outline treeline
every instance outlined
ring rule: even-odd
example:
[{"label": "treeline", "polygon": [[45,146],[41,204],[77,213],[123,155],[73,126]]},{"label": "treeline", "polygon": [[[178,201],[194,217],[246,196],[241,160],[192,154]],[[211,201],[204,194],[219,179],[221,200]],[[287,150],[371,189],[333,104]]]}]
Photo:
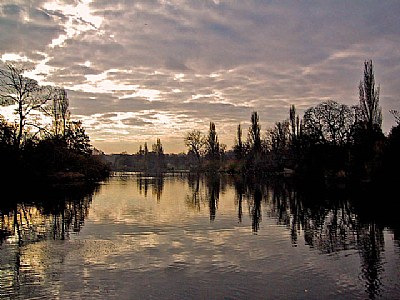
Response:
[{"label": "treeline", "polygon": [[16,119],[13,123],[8,121],[0,114],[0,163],[2,167],[1,178],[3,182],[12,182],[21,186],[27,182],[37,181],[82,180],[98,180],[107,177],[109,172],[108,166],[92,154],[93,148],[81,122],[72,120],[69,108],[69,102],[66,90],[64,88],[39,85],[37,81],[24,76],[24,69],[11,64],[5,64],[0,67],[0,104],[4,106],[13,105]]},{"label": "treeline", "polygon": [[131,171],[155,174],[159,174],[167,172],[185,172],[189,170],[191,166],[195,164],[196,162],[195,158],[190,155],[187,155],[183,153],[179,154],[171,154],[165,153],[160,139],[157,139],[155,143],[149,148],[146,141],[143,145],[140,145],[137,153],[129,154],[125,152],[118,154],[104,154],[100,156],[106,164],[108,164],[111,170],[116,171]]},{"label": "treeline", "polygon": [[266,174],[282,174],[293,175],[304,178],[338,178],[360,180],[390,179],[399,177],[398,173],[400,165],[400,119],[398,111],[391,111],[398,124],[392,128],[389,135],[385,136],[382,131],[382,115],[379,100],[379,86],[376,86],[372,61],[364,61],[364,75],[359,86],[359,103],[353,106],[348,106],[332,100],[326,101],[307,109],[301,119],[297,113],[294,104],[290,107],[287,119],[276,123],[263,134],[261,128],[258,112],[253,112],[251,116],[251,123],[247,132],[247,137],[243,137],[243,129],[241,125],[237,125],[237,133],[232,151],[226,151],[226,146],[219,143],[215,125],[212,121],[207,135],[203,135],[199,130],[193,130],[187,133],[184,139],[189,152],[197,158],[197,169],[211,171],[220,170],[232,173],[251,174],[259,176]]}]

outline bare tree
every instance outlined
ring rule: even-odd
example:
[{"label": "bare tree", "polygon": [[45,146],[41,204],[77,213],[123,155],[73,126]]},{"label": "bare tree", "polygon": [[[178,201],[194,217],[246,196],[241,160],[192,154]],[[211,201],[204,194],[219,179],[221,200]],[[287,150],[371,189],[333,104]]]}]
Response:
[{"label": "bare tree", "polygon": [[218,140],[218,136],[216,132],[216,130],[215,123],[211,122],[210,123],[209,134],[205,141],[206,151],[207,156],[212,159],[216,159],[219,157],[220,151],[220,145]]},{"label": "bare tree", "polygon": [[391,112],[394,117],[398,125],[400,125],[400,112],[396,110],[390,110],[390,114]]},{"label": "bare tree", "polygon": [[370,132],[376,127],[381,128],[382,120],[382,116],[381,109],[379,105],[379,99],[380,87],[375,88],[375,84],[374,73],[373,67],[372,60],[364,61],[364,77],[359,86],[359,98],[360,120],[357,120],[365,123],[367,128]]},{"label": "bare tree", "polygon": [[202,134],[199,130],[192,130],[185,135],[184,139],[185,145],[188,149],[189,151],[194,153],[196,156],[199,162],[202,154],[202,150],[205,144],[205,139]]},{"label": "bare tree", "polygon": [[255,153],[261,153],[262,148],[261,145],[261,127],[259,121],[259,117],[257,112],[253,112],[251,116],[251,124],[249,128],[248,139],[249,148]]},{"label": "bare tree", "polygon": [[51,89],[48,87],[42,87],[34,80],[23,76],[25,69],[17,67],[11,64],[5,64],[5,68],[0,68],[0,105],[4,106],[9,105],[15,105],[16,107],[15,112],[17,116],[18,131],[16,137],[16,147],[20,148],[21,147],[23,135],[25,134],[24,130],[27,123],[27,119],[31,112],[36,110],[41,111],[51,97]]},{"label": "bare tree", "polygon": [[243,158],[244,152],[244,147],[242,139],[242,129],[240,124],[238,124],[237,129],[237,136],[235,140],[234,150],[236,157],[236,158],[240,159]]},{"label": "bare tree", "polygon": [[286,151],[289,145],[291,133],[290,130],[290,121],[285,120],[285,121],[275,123],[275,127],[273,129],[269,130],[268,135],[270,147],[272,151],[277,152],[281,152]]},{"label": "bare tree", "polygon": [[304,114],[304,132],[307,136],[312,138],[315,142],[324,143],[329,143],[335,145],[343,145],[349,142],[351,126],[353,125],[354,115],[350,107],[332,100],[323,102],[314,107],[307,109]]},{"label": "bare tree", "polygon": [[57,136],[61,136],[65,138],[68,122],[70,116],[69,107],[69,101],[66,90],[58,87],[53,89],[52,98],[52,103],[49,105],[50,107],[48,114],[53,118],[53,133]]},{"label": "bare tree", "polygon": [[300,120],[298,115],[296,115],[296,110],[295,105],[291,105],[289,112],[290,132],[291,130],[290,136],[291,134],[291,141],[292,143],[296,143],[297,140],[300,133]]}]

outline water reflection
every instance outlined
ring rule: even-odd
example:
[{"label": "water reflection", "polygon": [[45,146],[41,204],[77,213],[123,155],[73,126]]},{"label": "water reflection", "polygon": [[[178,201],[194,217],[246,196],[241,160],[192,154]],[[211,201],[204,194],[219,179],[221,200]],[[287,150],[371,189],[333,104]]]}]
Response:
[{"label": "water reflection", "polygon": [[242,217],[242,202],[246,200],[249,204],[253,232],[258,232],[261,219],[261,204],[266,205],[265,210],[269,217],[275,218],[278,224],[286,226],[290,232],[291,242],[294,247],[299,243],[299,235],[304,234],[304,243],[310,247],[318,249],[323,254],[329,254],[352,249],[358,250],[361,260],[361,276],[365,281],[366,292],[371,300],[381,294],[381,281],[384,263],[381,255],[384,250],[384,227],[373,223],[363,223],[361,217],[351,203],[349,195],[339,190],[330,191],[314,189],[310,194],[310,190],[301,191],[292,184],[285,182],[264,182],[235,180],[236,200],[238,204],[238,210],[239,222]]},{"label": "water reflection", "polygon": [[186,203],[188,207],[197,211],[200,211],[201,207],[201,203],[204,201],[204,197],[201,195],[200,190],[200,174],[189,174],[187,178],[187,181],[189,186],[190,192],[186,197]]},{"label": "water reflection", "polygon": [[[303,236],[304,244],[326,255],[352,250],[358,251],[361,262],[361,269],[360,276],[365,282],[365,288],[369,298],[373,299],[380,295],[382,286],[382,276],[384,262],[382,256],[384,249],[384,226],[379,226],[373,222],[366,223],[362,221],[362,216],[353,203],[352,195],[341,189],[328,190],[315,188],[311,190],[307,189],[302,189],[290,182],[280,181],[266,181],[237,177],[230,177],[230,184],[234,186],[235,192],[234,202],[237,209],[237,219],[240,224],[243,218],[243,207],[247,207],[253,233],[258,233],[263,214],[276,220],[277,224],[285,226],[289,230],[292,246],[295,247],[302,242],[299,237]],[[200,210],[203,202],[208,204],[210,221],[215,221],[217,213],[221,190],[221,177],[215,174],[201,176],[197,175],[188,177],[188,183],[191,192],[186,196],[186,203],[191,207]]]},{"label": "water reflection", "polygon": [[137,180],[137,184],[140,194],[142,194],[146,197],[147,197],[149,188],[151,188],[152,194],[152,195],[156,197],[157,201],[160,201],[162,195],[164,184],[164,176],[161,174],[157,176],[150,176],[146,175],[138,174]]},{"label": "water reflection", "polygon": [[220,192],[220,176],[217,174],[211,174],[211,175],[205,177],[207,190],[206,196],[208,200],[210,218],[210,222],[215,220],[218,204]]},{"label": "water reflection", "polygon": [[[107,183],[96,193],[98,187],[75,190],[69,187],[57,192],[47,191],[41,195],[29,196],[0,207],[0,299],[3,291],[9,294],[30,295],[30,285],[50,283],[61,272],[77,272],[77,279],[69,278],[73,287],[74,280],[83,282],[96,275],[118,287],[118,282],[112,280],[120,275],[132,276],[132,283],[145,277],[142,272],[149,272],[162,283],[169,282],[167,277],[180,275],[180,280],[198,282],[197,291],[219,288],[213,285],[222,276],[221,290],[234,285],[234,280],[253,274],[255,282],[246,284],[242,298],[258,298],[267,280],[288,288],[296,295],[297,280],[323,287],[330,286],[330,295],[340,298],[344,294],[334,293],[342,288],[346,294],[349,286],[355,290],[351,298],[370,298],[387,297],[387,283],[396,279],[388,278],[388,274],[399,276],[396,266],[387,264],[388,227],[399,228],[396,224],[382,223],[375,213],[369,214],[365,208],[366,195],[338,189],[309,189],[289,181],[263,180],[214,174],[189,174],[185,176],[152,176],[136,174],[123,174]],[[395,256],[399,256],[398,240],[393,242]],[[66,243],[73,249],[71,256],[67,259],[70,249],[64,250]],[[124,289],[130,291],[135,288],[122,285]],[[399,291],[395,283],[389,288]],[[106,270],[114,272],[108,277]],[[147,295],[144,287],[141,295]],[[85,231],[81,230],[86,220]],[[361,283],[362,294],[358,294]],[[185,294],[188,299],[192,294]]]},{"label": "water reflection", "polygon": [[79,232],[84,223],[85,218],[88,214],[89,206],[92,200],[93,193],[99,188],[94,184],[91,186],[65,186],[61,189],[54,188],[47,190],[42,195],[23,196],[18,200],[12,200],[10,205],[0,205],[1,231],[5,237],[1,241],[11,237],[21,246],[27,243],[32,243],[46,239],[63,240],[69,237],[70,232]]},{"label": "water reflection", "polygon": [[7,293],[11,288],[17,296],[19,290],[37,284],[44,280],[45,266],[52,260],[46,261],[46,255],[41,247],[40,241],[55,240],[63,241],[69,238],[71,233],[76,233],[80,231],[88,214],[93,194],[98,189],[97,185],[72,185],[68,186],[46,188],[36,192],[32,192],[30,196],[21,195],[0,205],[0,278],[0,289]]}]

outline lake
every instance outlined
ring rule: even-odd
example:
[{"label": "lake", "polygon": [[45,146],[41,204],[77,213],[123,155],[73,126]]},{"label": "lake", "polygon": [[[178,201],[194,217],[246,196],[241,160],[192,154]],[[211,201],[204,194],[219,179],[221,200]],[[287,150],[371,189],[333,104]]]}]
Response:
[{"label": "lake", "polygon": [[392,209],[381,208],[385,199],[378,199],[368,205],[341,189],[305,189],[285,181],[247,180],[230,176],[180,175],[166,175],[162,177],[145,176],[133,173],[117,173],[108,180],[90,187],[67,186],[22,197],[1,206],[0,212],[0,298],[23,299],[377,299],[400,299],[400,254],[399,227]]}]

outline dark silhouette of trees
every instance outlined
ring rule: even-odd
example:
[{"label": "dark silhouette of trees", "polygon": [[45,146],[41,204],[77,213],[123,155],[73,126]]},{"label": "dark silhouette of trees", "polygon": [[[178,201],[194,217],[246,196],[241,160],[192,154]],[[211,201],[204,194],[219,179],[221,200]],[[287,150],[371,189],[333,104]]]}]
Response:
[{"label": "dark silhouette of trees", "polygon": [[216,216],[216,213],[218,205],[220,190],[220,176],[214,173],[205,177],[205,182],[207,190],[206,196],[208,201],[209,210],[210,216],[210,221],[214,221]]},{"label": "dark silhouette of trees", "polygon": [[165,167],[164,149],[163,148],[161,141],[158,137],[157,140],[155,144],[154,143],[152,147],[153,153],[152,151],[151,155],[155,156],[153,160],[153,164],[151,168],[151,170],[157,173],[164,171]]},{"label": "dark silhouette of trees", "polygon": [[87,156],[91,155],[92,151],[92,147],[90,143],[90,138],[86,133],[81,121],[71,121],[65,133],[63,133],[65,140],[67,144],[68,148],[80,154]]},{"label": "dark silhouette of trees", "polygon": [[220,155],[220,145],[218,140],[218,136],[216,132],[215,122],[210,122],[209,132],[207,137],[205,140],[206,153],[206,157],[211,160],[215,160],[219,159]]},{"label": "dark silhouette of trees", "polygon": [[252,227],[253,233],[257,233],[259,229],[261,220],[262,218],[261,210],[262,194],[261,188],[260,186],[256,184],[254,189],[253,200],[251,208]]},{"label": "dark silhouette of trees", "polygon": [[346,105],[337,103],[336,101],[331,100],[323,102],[314,107],[307,109],[304,114],[304,134],[307,135],[310,140],[317,144],[331,144],[335,146],[338,145],[342,146],[347,144],[349,142],[351,129],[354,123],[354,115],[350,107]]},{"label": "dark silhouette of trees", "polygon": [[372,60],[364,61],[364,77],[359,86],[359,111],[357,115],[357,122],[364,123],[368,132],[372,132],[374,130],[381,130],[382,118],[381,108],[379,105],[379,101],[380,87],[375,88],[375,82],[373,66]]},{"label": "dark silhouette of trees", "polygon": [[67,91],[63,88],[56,87],[53,91],[52,102],[49,106],[49,108],[45,108],[45,112],[51,117],[53,118],[53,125],[52,127],[53,135],[57,136],[61,136],[65,138],[68,130],[68,124],[70,116],[69,107],[69,100],[67,95]]},{"label": "dark silhouette of trees", "polygon": [[253,112],[251,116],[251,124],[249,128],[248,136],[248,140],[249,150],[254,154],[260,154],[262,150],[261,135],[261,128],[259,120],[259,116],[257,112]]},{"label": "dark silhouette of trees", "polygon": [[[66,90],[58,87],[41,86],[34,80],[23,76],[25,69],[6,63],[0,70],[0,104],[6,106],[13,105],[15,109],[16,123],[9,124],[1,116],[0,125],[0,152],[1,160],[4,160],[2,178],[7,181],[19,182],[20,185],[29,178],[33,181],[73,180],[82,179],[98,180],[108,176],[108,167],[96,157],[92,156],[93,148],[83,126],[81,121],[70,121],[69,102]],[[46,115],[52,118],[52,124],[44,124],[43,120]]]},{"label": "dark silhouette of trees", "polygon": [[11,124],[7,123],[3,116],[0,115],[0,147],[9,147],[11,148],[15,143],[17,131],[17,127],[15,124]]},{"label": "dark silhouette of trees", "polygon": [[399,123],[400,125],[400,112],[396,110],[390,110],[390,111],[394,117],[398,125]]},{"label": "dark silhouette of trees", "polygon": [[24,131],[26,125],[30,125],[28,117],[34,110],[42,111],[49,100],[51,99],[53,90],[49,87],[42,87],[34,80],[23,76],[25,69],[6,63],[4,68],[0,68],[0,105],[16,105],[15,111],[17,118],[17,124],[18,128],[15,141],[15,145],[17,149],[21,148],[24,136],[28,132]]},{"label": "dark silhouette of trees", "polygon": [[297,143],[297,141],[300,135],[300,129],[301,125],[300,123],[300,119],[298,115],[296,115],[296,110],[295,105],[291,105],[290,107],[289,114],[289,118],[291,134],[291,143],[294,145],[298,144]]},{"label": "dark silhouette of trees", "polygon": [[158,138],[157,137],[156,143],[152,145],[152,149],[154,153],[158,156],[160,156],[164,155],[164,152],[163,147],[161,143],[161,140]]},{"label": "dark silhouette of trees", "polygon": [[275,153],[283,153],[287,151],[291,140],[289,123],[286,119],[285,121],[280,122],[276,122],[274,128],[269,130],[269,142],[268,142],[270,150]]},{"label": "dark silhouette of trees", "polygon": [[400,154],[400,123],[398,123],[397,126],[393,126],[388,136],[386,146],[384,152],[383,162],[383,166],[380,178],[380,180],[387,182],[391,185],[393,185],[393,183],[397,183],[400,178],[400,157],[399,152]]},{"label": "dark silhouette of trees", "polygon": [[249,126],[247,139],[246,144],[246,157],[244,158],[245,164],[243,170],[246,172],[255,172],[259,171],[264,168],[263,163],[264,163],[262,142],[261,135],[261,129],[258,112],[253,112],[251,116],[251,125]]},{"label": "dark silhouette of trees", "polygon": [[[242,126],[238,124],[233,149],[228,155],[227,163],[219,161],[218,170],[224,170],[230,173],[263,176],[271,175],[296,176],[303,179],[334,180],[375,180],[389,165],[390,160],[396,161],[394,153],[390,148],[396,149],[397,131],[393,129],[389,143],[381,130],[382,116],[379,104],[379,87],[376,88],[372,60],[364,62],[364,77],[359,86],[359,104],[352,107],[332,100],[325,101],[305,110],[302,120],[297,113],[294,105],[289,106],[288,119],[274,123],[274,127],[267,129],[265,139],[262,139],[259,116],[257,112],[252,113],[246,143],[242,139]],[[200,169],[207,171],[215,168],[215,164],[209,164],[210,160],[216,160],[219,145],[214,123],[211,121],[208,137],[203,137],[199,130],[190,131],[185,137],[185,144],[188,148],[197,158]],[[400,120],[398,111],[391,111],[399,124]],[[200,159],[205,152],[205,159],[201,165]]]},{"label": "dark silhouette of trees", "polygon": [[353,177],[371,179],[378,176],[381,171],[385,141],[385,137],[381,129],[382,119],[381,109],[379,105],[379,99],[380,89],[375,87],[375,81],[372,60],[364,62],[364,76],[359,86],[359,95],[360,101],[358,106],[355,106],[355,121],[352,130],[352,137],[351,159],[350,164]]},{"label": "dark silhouette of trees", "polygon": [[188,147],[188,151],[194,153],[198,161],[199,164],[201,162],[200,161],[205,143],[205,139],[201,132],[198,130],[193,130],[189,132],[188,132],[184,138],[185,146]]},{"label": "dark silhouette of trees", "polygon": [[245,148],[244,144],[242,140],[242,129],[240,124],[238,124],[237,129],[237,133],[234,146],[234,151],[235,155],[238,160],[242,159],[245,154]]}]

